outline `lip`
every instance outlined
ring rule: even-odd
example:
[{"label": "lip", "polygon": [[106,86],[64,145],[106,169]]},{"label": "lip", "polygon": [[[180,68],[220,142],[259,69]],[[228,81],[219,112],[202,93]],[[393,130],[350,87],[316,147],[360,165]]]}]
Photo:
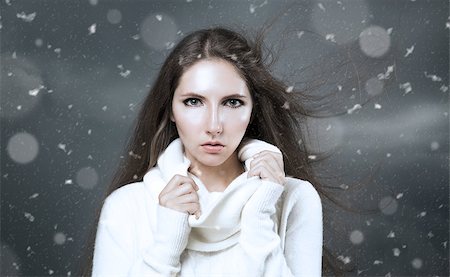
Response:
[{"label": "lip", "polygon": [[205,143],[201,145],[204,151],[208,153],[217,153],[221,152],[224,147],[224,145],[219,142],[215,141],[211,141],[206,143]]}]

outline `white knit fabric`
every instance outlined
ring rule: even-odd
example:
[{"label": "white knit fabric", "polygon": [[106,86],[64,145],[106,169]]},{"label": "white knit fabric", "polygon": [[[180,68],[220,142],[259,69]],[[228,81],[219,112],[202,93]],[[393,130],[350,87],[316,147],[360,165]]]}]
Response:
[{"label": "white knit fabric", "polygon": [[[322,237],[322,212],[320,198],[312,185],[308,182],[288,177],[285,186],[253,177],[247,178],[247,171],[239,176],[222,192],[209,192],[199,178],[187,172],[191,162],[184,155],[182,142],[176,138],[158,159],[158,164],[145,175],[143,181],[130,184],[117,189],[106,199],[102,209],[96,239],[93,264],[93,276],[306,276],[321,276]],[[159,193],[175,174],[192,177],[199,187],[198,192],[202,214],[198,220],[193,216],[163,207],[158,204]],[[238,156],[248,170],[252,156],[264,150],[268,150],[280,153],[279,149],[272,145],[258,140],[247,140],[239,149]]]}]

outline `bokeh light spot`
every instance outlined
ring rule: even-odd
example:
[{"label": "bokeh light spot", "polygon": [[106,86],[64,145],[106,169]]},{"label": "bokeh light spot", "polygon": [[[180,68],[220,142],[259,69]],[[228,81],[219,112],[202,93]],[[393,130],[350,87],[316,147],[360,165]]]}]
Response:
[{"label": "bokeh light spot", "polygon": [[386,215],[390,215],[394,214],[397,210],[398,208],[398,204],[396,200],[392,197],[391,196],[387,196],[383,198],[380,201],[378,206],[382,213]]},{"label": "bokeh light spot", "polygon": [[65,243],[66,241],[66,236],[65,234],[61,232],[57,232],[54,236],[54,241],[56,244],[61,245]]},{"label": "bokeh light spot", "polygon": [[384,86],[384,82],[376,77],[371,77],[373,78],[368,79],[365,84],[365,89],[369,96],[376,96],[381,94],[383,90]]},{"label": "bokeh light spot", "polygon": [[85,189],[92,189],[97,185],[99,178],[98,174],[94,168],[90,167],[85,167],[83,168],[82,168],[77,172],[76,177],[77,184],[81,187]]},{"label": "bokeh light spot", "polygon": [[412,267],[415,269],[421,269],[423,265],[423,263],[422,259],[418,258],[416,258],[412,260],[411,263]]},{"label": "bokeh light spot", "polygon": [[10,158],[15,162],[22,164],[30,163],[35,159],[38,154],[39,150],[39,145],[37,140],[34,136],[30,134],[25,132],[21,132],[16,134],[9,139],[7,146],[7,152]]},{"label": "bokeh light spot", "polygon": [[383,28],[378,26],[371,26],[366,29],[362,31],[359,37],[359,42],[362,52],[366,55],[370,57],[376,58],[380,57],[384,55],[388,52],[391,43],[390,40],[390,36],[387,31]]},{"label": "bokeh light spot", "polygon": [[107,12],[107,18],[108,22],[112,24],[116,24],[120,23],[122,19],[122,15],[120,11],[116,9],[112,9]]},{"label": "bokeh light spot", "polygon": [[436,141],[432,141],[430,147],[431,145],[431,150],[434,151],[438,150],[440,146],[438,142]]},{"label": "bokeh light spot", "polygon": [[165,14],[158,13],[149,15],[142,23],[140,33],[143,40],[147,45],[156,50],[161,50],[166,49],[172,45],[176,39],[178,27],[174,21],[171,17]]},{"label": "bokeh light spot", "polygon": [[358,230],[355,230],[351,232],[350,237],[350,241],[354,244],[360,244],[364,240],[364,236],[362,232]]}]

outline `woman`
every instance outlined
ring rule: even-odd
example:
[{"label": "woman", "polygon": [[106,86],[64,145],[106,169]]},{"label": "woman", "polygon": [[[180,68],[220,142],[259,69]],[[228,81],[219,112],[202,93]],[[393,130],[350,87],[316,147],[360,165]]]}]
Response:
[{"label": "woman", "polygon": [[214,276],[320,276],[322,267],[322,210],[319,195],[311,183],[315,184],[308,161],[308,155],[302,143],[302,135],[299,120],[304,113],[294,92],[272,76],[264,63],[262,52],[262,36],[258,36],[254,43],[235,32],[221,27],[195,31],[181,40],[167,58],[139,114],[135,131],[129,147],[129,155],[109,192],[102,209],[96,237],[92,272],[93,276]]}]

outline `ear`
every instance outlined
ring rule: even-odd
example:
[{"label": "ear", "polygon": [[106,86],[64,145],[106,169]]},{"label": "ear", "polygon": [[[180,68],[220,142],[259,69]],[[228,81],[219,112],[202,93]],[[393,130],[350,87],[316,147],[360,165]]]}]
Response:
[{"label": "ear", "polygon": [[172,113],[170,113],[170,120],[173,122],[175,122],[175,120]]}]

